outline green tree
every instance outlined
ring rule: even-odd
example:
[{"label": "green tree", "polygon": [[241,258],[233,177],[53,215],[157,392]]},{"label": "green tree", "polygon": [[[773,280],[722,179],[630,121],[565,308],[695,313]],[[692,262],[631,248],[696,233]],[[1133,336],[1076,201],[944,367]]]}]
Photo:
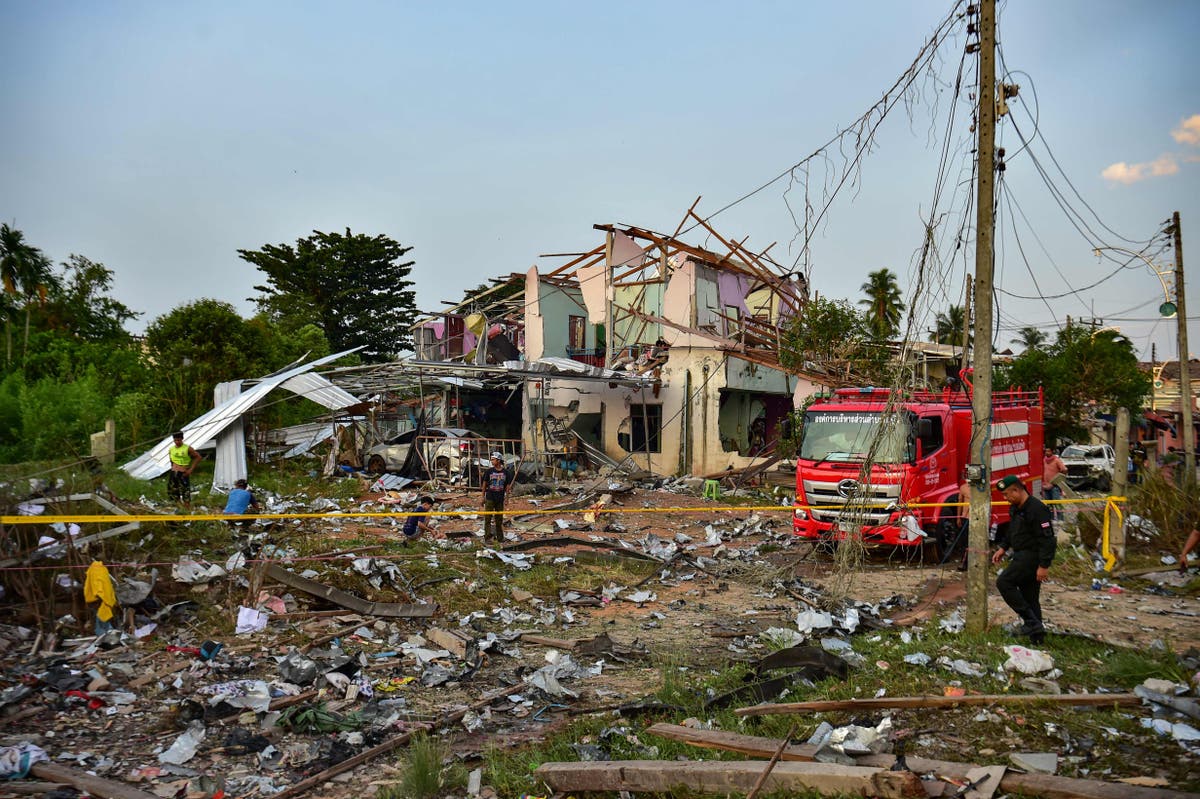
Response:
[{"label": "green tree", "polygon": [[387,360],[394,354],[411,348],[411,325],[416,319],[415,293],[408,278],[415,262],[402,260],[411,249],[384,235],[353,234],[348,227],[344,234],[315,231],[310,237],[298,239],[294,247],[288,244],[266,245],[257,250],[237,250],[240,257],[266,274],[266,284],[254,287],[264,295],[253,299],[274,323],[289,333],[308,323],[319,325],[334,352],[364,344],[363,357],[369,361]]},{"label": "green tree", "polygon": [[1047,337],[1046,333],[1035,327],[1023,327],[1018,330],[1018,336],[1010,340],[1010,343],[1016,344],[1021,346],[1023,350],[1029,350],[1038,348],[1045,344]]},{"label": "green tree", "polygon": [[54,279],[49,260],[40,249],[27,243],[22,232],[3,223],[0,227],[0,274],[6,295],[6,364],[12,364],[12,346],[11,323],[16,310],[15,298],[20,297],[25,301],[26,318],[25,339],[27,351],[31,303],[34,298],[43,298]]},{"label": "green tree", "polygon": [[946,312],[940,312],[936,314],[934,334],[936,343],[962,346],[963,333],[966,322],[963,306],[951,305]]},{"label": "green tree", "polygon": [[212,299],[202,299],[179,306],[154,320],[147,328],[145,341],[148,356],[156,368],[155,392],[167,406],[170,425],[177,426],[191,420],[212,407],[212,393],[216,383],[261,375],[285,364],[271,361],[271,343],[263,329],[242,318],[230,304]]},{"label": "green tree", "polygon": [[43,310],[46,326],[86,341],[109,341],[130,338],[123,325],[141,315],[110,296],[114,273],[104,265],[73,253],[62,265],[61,274],[50,288]]},{"label": "green tree", "polygon": [[1100,331],[1093,334],[1089,329],[1076,326],[1060,330],[1054,343],[1046,347],[1028,349],[1007,365],[999,366],[996,371],[996,388],[1042,388],[1045,404],[1046,440],[1051,442],[1063,438],[1079,440],[1086,435],[1086,422],[1089,406],[1108,413],[1122,406],[1137,414],[1150,390],[1151,378],[1140,369],[1132,343],[1117,331]]},{"label": "green tree", "polygon": [[877,340],[886,340],[892,338],[897,332],[902,314],[906,307],[897,282],[897,275],[885,268],[869,273],[867,281],[860,286],[866,297],[859,301],[859,305],[865,305],[869,329]]},{"label": "green tree", "polygon": [[837,374],[845,384],[864,383],[886,384],[891,381],[890,353],[876,342],[867,319],[847,301],[816,297],[805,304],[801,312],[793,318],[783,334],[780,362],[784,368],[810,372],[814,366],[828,374]]}]

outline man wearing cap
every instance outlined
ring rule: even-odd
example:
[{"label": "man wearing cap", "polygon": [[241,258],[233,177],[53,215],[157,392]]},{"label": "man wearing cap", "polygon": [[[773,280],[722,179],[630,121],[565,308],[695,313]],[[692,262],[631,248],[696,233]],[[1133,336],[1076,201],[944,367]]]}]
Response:
[{"label": "man wearing cap", "polygon": [[[513,477],[505,467],[501,452],[492,452],[491,457],[491,466],[483,475],[483,510],[496,512],[504,510],[504,503],[508,487]],[[485,540],[503,541],[503,516],[499,513],[489,513],[484,516],[485,528]]]},{"label": "man wearing cap", "polygon": [[1032,643],[1040,644],[1046,639],[1040,603],[1040,585],[1046,578],[1056,551],[1056,537],[1053,529],[1051,512],[1042,501],[1030,495],[1022,481],[1015,474],[1002,477],[996,487],[1010,503],[1011,517],[1005,539],[991,560],[998,565],[1007,552],[1010,556],[1010,562],[997,579],[997,589],[1005,601],[1022,620],[1021,634],[1029,637]]},{"label": "man wearing cap", "polygon": [[176,430],[173,434],[173,442],[168,449],[170,468],[168,475],[167,492],[168,498],[190,509],[191,500],[190,477],[194,469],[203,457],[191,446],[184,443],[184,433]]},{"label": "man wearing cap", "polygon": [[[244,479],[237,479],[234,487],[229,493],[227,503],[222,514],[231,515],[245,515],[247,511],[258,512],[261,508],[255,496],[248,488],[248,482]],[[227,522],[231,524],[240,524],[247,527],[252,520],[243,520],[239,522]]]}]

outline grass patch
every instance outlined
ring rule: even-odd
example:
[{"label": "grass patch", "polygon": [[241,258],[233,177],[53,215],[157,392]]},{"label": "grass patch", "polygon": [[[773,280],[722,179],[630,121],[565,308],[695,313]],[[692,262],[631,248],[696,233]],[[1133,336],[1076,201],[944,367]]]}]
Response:
[{"label": "grass patch", "polygon": [[1184,683],[1188,683],[1188,676],[1173,654],[1166,652],[1157,654],[1149,652],[1122,650],[1113,653],[1106,661],[1103,672],[1105,679],[1117,684],[1134,686],[1150,678],[1164,679]]},{"label": "grass patch", "polygon": [[401,777],[398,784],[384,788],[378,795],[382,799],[434,799],[465,786],[467,778],[466,771],[460,764],[447,762],[449,758],[449,748],[439,740],[424,733],[414,735],[400,761]]}]

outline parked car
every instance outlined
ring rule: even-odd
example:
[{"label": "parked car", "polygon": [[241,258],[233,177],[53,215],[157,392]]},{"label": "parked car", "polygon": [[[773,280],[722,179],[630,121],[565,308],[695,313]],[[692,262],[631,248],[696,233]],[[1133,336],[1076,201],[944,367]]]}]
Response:
[{"label": "parked car", "polygon": [[[424,429],[420,442],[424,452],[414,454],[413,468],[419,471],[427,470],[431,474],[437,476],[448,476],[461,472],[471,464],[487,463],[486,441],[478,433],[460,428],[429,427]],[[364,454],[367,471],[377,473],[402,470],[417,436],[415,429],[397,435],[381,444],[369,448]]]},{"label": "parked car", "polygon": [[1101,491],[1108,491],[1112,485],[1115,463],[1115,452],[1110,445],[1085,445],[1075,444],[1065,447],[1060,456],[1067,468],[1066,479],[1069,486],[1077,490],[1092,488]]}]

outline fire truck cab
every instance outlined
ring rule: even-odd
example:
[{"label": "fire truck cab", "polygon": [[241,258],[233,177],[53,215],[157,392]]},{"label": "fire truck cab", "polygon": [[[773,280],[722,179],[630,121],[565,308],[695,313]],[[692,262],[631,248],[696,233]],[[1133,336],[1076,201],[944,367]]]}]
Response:
[{"label": "fire truck cab", "polygon": [[[961,491],[970,457],[972,418],[971,396],[967,390],[922,391],[893,395],[887,388],[843,388],[816,400],[805,412],[797,456],[794,533],[808,539],[839,540],[858,530],[865,544],[916,547],[935,542],[946,556],[967,516],[966,507],[919,507],[923,504],[966,501]],[[987,476],[992,487],[1003,476],[1016,473],[1035,495],[1040,495],[1043,434],[1042,391],[995,391],[991,426],[991,458]],[[1006,523],[1009,518],[1008,505],[993,488],[992,527]]]}]

